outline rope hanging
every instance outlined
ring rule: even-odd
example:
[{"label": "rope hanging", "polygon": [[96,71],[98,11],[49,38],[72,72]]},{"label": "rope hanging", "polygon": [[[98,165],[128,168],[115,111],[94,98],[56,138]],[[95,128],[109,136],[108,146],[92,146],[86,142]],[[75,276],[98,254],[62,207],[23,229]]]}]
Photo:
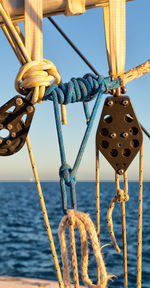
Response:
[{"label": "rope hanging", "polygon": [[[88,214],[81,212],[74,212],[74,210],[68,210],[66,215],[63,217],[59,226],[59,237],[60,241],[62,258],[64,275],[64,284],[66,288],[70,288],[70,270],[68,258],[67,248],[65,234],[65,228],[67,227],[70,232],[70,237],[72,260],[74,279],[74,284],[76,288],[79,287],[78,273],[78,269],[76,260],[75,237],[74,230],[77,226],[80,232],[81,244],[81,265],[82,279],[85,286],[89,288],[96,288],[100,287],[103,288],[107,287],[108,279],[112,278],[112,275],[107,275],[104,261],[101,252],[100,246],[95,227],[93,223]],[[101,278],[100,283],[96,285],[92,283],[92,282],[88,275],[88,240],[86,231],[88,231],[91,241],[98,268]]]}]

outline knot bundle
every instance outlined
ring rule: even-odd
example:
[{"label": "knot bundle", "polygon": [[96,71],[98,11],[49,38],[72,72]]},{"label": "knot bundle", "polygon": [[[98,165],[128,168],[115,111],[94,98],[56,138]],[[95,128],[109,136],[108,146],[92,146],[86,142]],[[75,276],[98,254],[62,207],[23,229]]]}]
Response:
[{"label": "knot bundle", "polygon": [[120,203],[125,202],[129,200],[129,195],[125,193],[125,191],[119,188],[118,190],[117,188],[117,193],[116,198],[118,203]]},{"label": "knot bundle", "polygon": [[[70,243],[72,259],[72,264],[74,280],[74,284],[76,288],[80,287],[79,286],[78,268],[76,251],[75,234],[74,230],[77,226],[80,232],[81,244],[81,265],[82,279],[86,287],[91,288],[106,288],[107,286],[108,279],[112,277],[112,275],[107,275],[107,273],[104,261],[102,255],[99,241],[95,227],[89,215],[85,213],[77,211],[78,212],[74,212],[74,210],[68,210],[66,215],[62,218],[59,227],[59,236],[61,248],[62,259],[63,267],[64,285],[66,288],[70,288],[70,270],[68,256],[66,239],[65,234],[65,228],[68,227],[70,234]],[[96,258],[98,270],[101,276],[100,279],[100,283],[94,285],[88,275],[88,242],[87,231],[90,237],[93,249],[94,254]]]},{"label": "knot bundle", "polygon": [[[62,83],[58,85],[54,85],[50,87],[47,88],[43,100],[49,100],[53,101],[53,98],[55,94],[57,95],[58,103],[67,105],[66,104],[78,102],[80,101],[85,102],[89,101],[96,97],[99,90],[103,90],[105,92],[109,90],[114,83],[115,82],[118,84],[117,80],[111,82],[109,77],[105,78],[103,76],[99,76],[88,73],[82,78],[73,78],[67,83]],[[109,88],[108,90],[108,86],[109,84]]]},{"label": "knot bundle", "polygon": [[60,75],[55,65],[50,61],[46,59],[41,60],[43,61],[32,61],[25,64],[21,67],[16,77],[15,83],[15,87],[17,91],[23,95],[31,95],[31,92],[35,87],[34,92],[32,98],[32,103],[34,104],[37,102],[41,102],[45,93],[45,87],[48,87],[52,81],[52,84],[59,83],[60,83],[61,79]]}]

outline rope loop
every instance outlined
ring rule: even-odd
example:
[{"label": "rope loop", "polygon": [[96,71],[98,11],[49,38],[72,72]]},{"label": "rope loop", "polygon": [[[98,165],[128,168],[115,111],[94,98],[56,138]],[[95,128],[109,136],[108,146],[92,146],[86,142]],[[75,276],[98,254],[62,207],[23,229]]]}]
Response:
[{"label": "rope loop", "polygon": [[51,84],[60,83],[61,79],[60,75],[55,65],[50,61],[46,59],[44,59],[40,61],[31,61],[23,65],[20,69],[16,77],[15,83],[15,87],[17,91],[23,95],[28,95],[31,90],[32,92],[33,88],[39,87],[39,90],[37,102],[41,102],[45,93],[45,87],[51,86],[50,85],[50,82],[52,82]]},{"label": "rope loop", "polygon": [[[63,268],[64,284],[66,288],[70,288],[70,282],[71,284],[70,275],[70,267],[68,257],[67,246],[65,234],[65,230],[66,226],[69,230],[70,236],[70,244],[72,259],[72,266],[73,270],[74,282],[75,287],[79,287],[78,267],[76,251],[75,234],[74,229],[77,227],[79,230],[81,242],[81,267],[82,279],[86,287],[91,288],[107,288],[108,279],[113,278],[113,275],[108,275],[106,269],[102,254],[100,245],[95,226],[90,217],[87,213],[77,211],[77,212],[72,210],[68,210],[66,215],[62,218],[59,227],[59,237],[61,249]],[[100,283],[93,284],[88,274],[88,259],[89,255],[88,246],[88,239],[87,232],[88,232],[91,242],[93,250],[96,260],[98,269],[100,273]]]}]

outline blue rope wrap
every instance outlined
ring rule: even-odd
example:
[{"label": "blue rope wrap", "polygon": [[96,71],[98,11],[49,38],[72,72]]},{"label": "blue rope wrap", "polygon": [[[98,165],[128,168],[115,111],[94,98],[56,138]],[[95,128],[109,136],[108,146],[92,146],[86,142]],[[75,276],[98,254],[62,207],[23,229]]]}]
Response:
[{"label": "blue rope wrap", "polygon": [[[75,192],[76,174],[78,169],[86,146],[93,124],[100,102],[102,95],[112,89],[119,87],[119,79],[111,81],[110,77],[105,78],[102,76],[98,76],[90,74],[86,74],[83,78],[72,78],[69,82],[64,84],[62,83],[58,85],[53,85],[47,88],[43,100],[49,100],[53,101],[56,123],[60,152],[62,167],[61,165],[59,173],[60,177],[60,183],[62,198],[62,203],[65,214],[67,210],[67,199],[66,186],[70,186],[71,202],[72,208],[76,210],[76,196]],[[66,159],[64,145],[60,116],[59,111],[59,104],[65,104],[74,103],[80,101],[84,102],[84,109],[86,117],[88,121],[86,130],[74,165],[73,169],[66,163]],[[91,100],[97,96],[91,115],[88,110],[87,102]]]},{"label": "blue rope wrap", "polygon": [[[96,97],[98,92],[104,78],[103,76],[99,76],[90,74],[86,74],[83,78],[76,78],[78,79],[73,78],[67,83],[62,83],[58,85],[53,85],[47,88],[44,96],[43,100],[49,100],[53,101],[54,90],[57,94],[58,102],[60,104],[65,104],[65,105],[70,103],[81,102],[89,101]],[[111,87],[107,89],[107,86],[105,90],[109,90],[113,88],[110,84]],[[106,82],[110,82],[110,77],[108,77],[109,81]],[[119,83],[119,81],[115,80],[116,81]]]}]

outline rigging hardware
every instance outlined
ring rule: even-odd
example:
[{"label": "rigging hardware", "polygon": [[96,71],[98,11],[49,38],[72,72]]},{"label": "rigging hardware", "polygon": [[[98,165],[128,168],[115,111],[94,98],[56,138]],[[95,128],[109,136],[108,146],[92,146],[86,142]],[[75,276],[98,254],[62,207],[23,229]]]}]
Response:
[{"label": "rigging hardware", "polygon": [[139,124],[132,106],[130,98],[126,96],[121,96],[117,97],[107,97],[105,101],[103,109],[97,131],[96,138],[96,147],[97,147],[119,175],[121,175],[125,172],[132,161],[140,149],[142,142],[143,137],[142,136],[142,132],[141,127]]},{"label": "rigging hardware", "polygon": [[[0,108],[0,126],[1,134],[3,129],[8,131],[9,136],[5,137],[1,137],[0,135],[0,155],[3,156],[8,156],[13,154],[19,151],[23,146],[26,140],[27,135],[31,124],[35,109],[33,105],[26,99],[20,96],[20,95],[15,97],[14,97],[6,103]],[[24,121],[23,118],[24,114],[26,118]]]}]

